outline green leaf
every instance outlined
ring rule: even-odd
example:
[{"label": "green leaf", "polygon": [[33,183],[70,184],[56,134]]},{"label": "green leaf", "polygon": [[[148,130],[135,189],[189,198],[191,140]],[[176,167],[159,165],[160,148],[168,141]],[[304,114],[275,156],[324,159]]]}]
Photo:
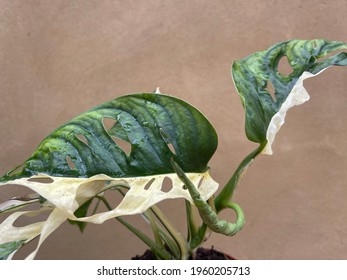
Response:
[{"label": "green leaf", "polygon": [[8,259],[11,254],[17,250],[23,245],[24,241],[15,241],[13,242],[9,242],[1,244],[0,245],[0,260],[4,260]]},{"label": "green leaf", "polygon": [[[283,123],[286,112],[290,107],[301,104],[309,99],[307,93],[302,86],[302,80],[317,74],[326,68],[333,65],[342,66],[347,66],[347,53],[343,52],[338,53],[330,57],[325,58],[328,53],[347,47],[345,43],[332,41],[320,40],[292,40],[277,44],[267,50],[255,53],[239,61],[235,61],[232,67],[232,76],[243,105],[245,109],[246,119],[245,128],[248,139],[265,146],[269,140],[269,127],[271,122],[276,114],[281,114],[271,128],[274,135]],[[292,69],[291,73],[287,75],[279,72],[278,67],[280,59],[287,59]],[[273,97],[269,89],[272,86],[275,92]],[[295,91],[302,92],[298,99]],[[282,108],[287,99],[286,108]],[[268,152],[271,155],[271,146]],[[312,74],[305,74],[306,71]],[[288,100],[289,97],[294,100]]]},{"label": "green leaf", "polygon": [[[170,96],[159,94],[144,93],[124,96],[102,104],[76,117],[53,132],[43,140],[32,156],[17,168],[0,178],[0,182],[21,178],[27,178],[39,173],[43,173],[51,176],[87,178],[99,174],[105,174],[114,178],[136,177],[160,174],[174,173],[170,161],[171,157],[187,172],[202,172],[207,170],[207,163],[217,148],[217,136],[215,130],[206,118],[196,109],[184,101]],[[120,140],[127,141],[131,149],[130,154],[123,148]],[[108,128],[106,122],[111,123]]]},{"label": "green leaf", "polygon": [[[75,213],[74,213],[77,218],[84,217],[88,216],[87,215],[88,210],[93,200],[94,199],[89,199],[76,210]],[[74,225],[75,224],[78,226],[79,230],[83,233],[84,230],[88,223],[79,221],[72,220],[68,220],[70,224]]]}]

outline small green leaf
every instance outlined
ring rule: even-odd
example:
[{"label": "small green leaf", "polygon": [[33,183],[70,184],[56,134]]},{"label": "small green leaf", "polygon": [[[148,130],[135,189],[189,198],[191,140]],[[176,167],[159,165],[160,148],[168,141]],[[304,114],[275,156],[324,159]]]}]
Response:
[{"label": "small green leaf", "polygon": [[23,239],[22,241],[7,242],[7,243],[0,244],[0,260],[4,260],[8,259],[10,255],[21,247],[24,243]]},{"label": "small green leaf", "polygon": [[[89,207],[91,204],[93,200],[94,199],[89,199],[77,209],[74,213],[77,218],[86,217]],[[83,233],[84,230],[87,225],[87,223],[85,222],[70,220],[68,220],[70,224],[76,224],[81,232]]]},{"label": "small green leaf", "polygon": [[[271,133],[275,134],[283,123],[286,112],[290,107],[300,104],[308,100],[308,96],[302,85],[303,80],[317,74],[326,68],[334,65],[341,66],[347,66],[347,53],[341,52],[324,59],[328,53],[341,49],[347,48],[345,43],[332,41],[320,40],[292,40],[277,44],[267,50],[255,53],[241,60],[235,62],[232,67],[232,76],[246,113],[246,122],[245,124],[246,134],[249,140],[259,143],[265,147],[269,140],[268,133],[269,126],[275,114],[280,112],[281,116],[276,120]],[[292,71],[290,74],[281,73],[278,68],[279,63],[282,58],[287,59]],[[294,90],[301,91],[304,96],[296,97]],[[292,100],[287,100],[291,93],[293,93]],[[271,95],[270,84],[275,92]],[[282,108],[287,99],[286,108]],[[271,147],[267,153],[271,154]],[[305,74],[306,71],[311,74]]]}]

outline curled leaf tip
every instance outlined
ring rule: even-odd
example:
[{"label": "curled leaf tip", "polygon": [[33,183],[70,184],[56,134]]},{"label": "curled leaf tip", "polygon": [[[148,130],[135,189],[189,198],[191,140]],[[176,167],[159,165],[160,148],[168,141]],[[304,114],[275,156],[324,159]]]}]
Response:
[{"label": "curled leaf tip", "polygon": [[308,101],[310,97],[303,85],[303,82],[305,79],[313,77],[320,73],[315,74],[315,75],[309,72],[304,72],[300,77],[283,103],[279,109],[278,112],[273,115],[269,124],[266,134],[267,143],[261,154],[271,155],[273,154],[272,145],[275,139],[276,134],[284,123],[287,112],[292,107],[300,105]]}]

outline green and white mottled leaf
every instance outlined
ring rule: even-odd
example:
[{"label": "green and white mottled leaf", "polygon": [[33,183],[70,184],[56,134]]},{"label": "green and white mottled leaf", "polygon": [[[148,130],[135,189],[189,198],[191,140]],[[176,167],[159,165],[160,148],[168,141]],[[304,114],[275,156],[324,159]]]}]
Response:
[{"label": "green and white mottled leaf", "polygon": [[[81,178],[55,177],[43,174],[36,175],[29,178],[22,178],[7,182],[6,184],[12,184],[24,186],[29,188],[48,200],[54,207],[61,209],[67,219],[97,223],[102,223],[107,220],[115,217],[142,213],[150,207],[166,199],[184,198],[192,202],[189,192],[184,187],[184,185],[176,175],[171,173],[149,176],[126,178],[113,178],[103,174],[93,176],[89,178]],[[122,201],[113,210],[95,214],[89,217],[77,217],[74,212],[82,205],[91,198],[107,190],[117,186],[122,186],[129,189]],[[188,178],[196,185],[200,185],[199,190],[202,197],[206,200],[216,192],[218,185],[211,177],[208,171],[201,173],[187,173]],[[172,187],[169,191],[163,190],[163,183],[166,178],[172,180]],[[39,183],[36,179],[50,179],[51,182]],[[0,187],[4,185],[0,183]]]},{"label": "green and white mottled leaf", "polygon": [[[27,178],[40,173],[55,176],[85,178],[100,174],[104,174],[114,178],[136,177],[159,174],[174,173],[170,161],[172,156],[186,172],[204,172],[207,168],[207,163],[217,148],[217,135],[211,124],[198,110],[182,100],[167,95],[143,93],[127,95],[102,104],[78,116],[62,126],[45,138],[30,158],[17,168],[0,178],[0,181],[6,181],[24,177]],[[130,154],[124,151],[119,143],[119,139],[127,142],[131,148]],[[112,125],[109,129],[104,123],[111,120]]]},{"label": "green and white mottled leaf", "polygon": [[[98,224],[110,219],[121,216],[138,214],[143,212],[152,206],[166,199],[170,199],[183,198],[193,203],[188,191],[176,174],[166,174],[140,177],[126,178],[113,178],[102,174],[93,176],[90,178],[81,178],[55,177],[44,174],[40,174],[27,178],[17,179],[0,184],[0,187],[10,184],[26,186],[45,198],[51,203],[53,207],[45,207],[36,211],[25,211],[13,213],[0,225],[0,244],[20,240],[27,242],[40,235],[39,243],[37,248],[32,254],[28,256],[28,260],[34,258],[42,242],[59,226],[67,219],[74,221],[97,223]],[[129,189],[122,201],[111,210],[84,217],[76,216],[76,210],[87,201],[99,194],[107,190],[117,186],[122,186]],[[211,178],[208,171],[201,173],[187,173],[187,177],[196,185],[199,186],[199,191],[202,197],[206,200],[212,196],[218,188],[218,184]],[[44,211],[49,211],[53,210],[46,222],[40,222],[23,227],[14,227],[13,224],[17,219],[23,215],[36,215]],[[163,183],[167,177],[172,181],[172,188],[168,191],[162,189]],[[45,182],[39,181],[46,178]]]},{"label": "green and white mottled leaf", "polygon": [[[17,168],[0,178],[0,186],[7,184],[16,184],[28,187],[57,207],[65,211],[68,217],[75,220],[74,211],[89,199],[102,191],[106,184],[122,184],[127,186],[130,190],[124,200],[129,200],[123,207],[122,215],[137,213],[166,198],[183,197],[189,200],[186,191],[181,189],[181,184],[175,179],[176,175],[171,166],[171,158],[178,162],[186,172],[200,179],[204,177],[208,168],[207,164],[217,146],[217,136],[212,126],[204,116],[196,109],[184,101],[170,96],[158,94],[132,94],[115,99],[98,106],[78,116],[62,126],[45,138],[30,158]],[[169,177],[172,181],[174,186],[170,192],[159,191],[165,177]],[[125,152],[114,138],[118,138],[129,142],[131,149],[129,155]],[[211,190],[205,189],[207,196],[211,196],[216,189],[216,184],[211,184]],[[114,120],[109,128],[105,124],[105,119]],[[150,190],[145,189],[146,184],[153,180]],[[128,197],[136,190],[133,198],[137,202],[132,202]],[[97,222],[104,222],[104,218]]]},{"label": "green and white mottled leaf", "polygon": [[[44,139],[32,156],[21,165],[0,178],[0,187],[16,184],[28,187],[47,201],[51,207],[44,207],[40,210],[16,212],[8,217],[0,226],[0,244],[22,240],[26,243],[40,235],[39,243],[35,251],[27,257],[33,259],[42,242],[63,222],[68,219],[72,221],[83,222],[101,223],[109,219],[121,216],[141,213],[157,203],[166,199],[184,198],[191,202],[191,197],[173,170],[171,163],[171,158],[180,163],[190,180],[198,186],[202,197],[208,199],[216,192],[218,185],[209,175],[207,164],[217,147],[217,136],[211,124],[198,110],[182,100],[166,95],[145,93],[124,96],[98,106],[76,117],[56,130]],[[87,216],[87,209],[83,209],[82,215],[77,210],[92,198],[110,189],[121,186],[129,189],[122,201],[111,210]],[[21,215],[33,215],[48,210],[52,211],[47,220],[20,228],[12,225]],[[26,205],[26,203],[11,200],[2,204],[3,211],[9,211]],[[163,190],[163,183],[166,178],[171,179],[172,187],[169,191]],[[132,149],[126,152],[120,140],[128,142]]]},{"label": "green and white mottled leaf", "polygon": [[[325,69],[333,65],[342,66],[347,66],[347,53],[341,52],[326,58],[327,54],[333,51],[347,48],[346,43],[323,40],[292,40],[277,44],[267,50],[255,53],[239,61],[235,61],[232,67],[232,76],[243,105],[245,109],[246,119],[245,127],[247,136],[249,140],[259,143],[264,147],[263,153],[268,154],[272,154],[271,146],[276,134],[284,122],[287,110],[294,106],[302,104],[310,98],[303,86],[303,81],[320,73]],[[287,75],[279,72],[278,67],[280,60],[287,58],[288,62],[292,69],[291,73]],[[275,92],[273,97],[270,92],[271,84]]]}]

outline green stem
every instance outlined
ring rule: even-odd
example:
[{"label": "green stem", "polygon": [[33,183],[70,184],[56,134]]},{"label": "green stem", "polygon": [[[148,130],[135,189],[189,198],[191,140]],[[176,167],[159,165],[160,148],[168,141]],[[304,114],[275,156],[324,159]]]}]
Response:
[{"label": "green stem", "polygon": [[[197,230],[197,231],[189,245],[190,245],[190,251],[194,250],[195,249],[199,246],[205,241],[207,240],[211,232],[211,231],[204,222]],[[208,201],[208,203],[215,212],[214,198],[212,196]]]},{"label": "green stem", "polygon": [[190,244],[193,238],[196,236],[198,228],[195,222],[194,217],[192,206],[190,202],[186,200],[185,201],[186,208],[187,226],[187,236],[188,244]]},{"label": "green stem", "polygon": [[235,229],[233,234],[235,234],[241,230],[244,227],[245,223],[245,218],[244,213],[242,209],[237,203],[233,202],[230,202],[226,204],[228,206],[225,208],[229,208],[235,211],[237,217],[236,220],[235,225]]},{"label": "green stem", "polygon": [[164,248],[164,246],[160,233],[159,228],[151,211],[149,210],[148,210],[144,212],[144,214],[146,218],[149,222],[154,236],[156,242],[160,247]]},{"label": "green stem", "polygon": [[[155,239],[160,246],[164,249],[163,240],[170,250],[175,259],[180,259],[184,255],[186,255],[186,251],[184,244],[185,241],[183,237],[181,237],[177,230],[169,223],[167,219],[158,207],[152,206],[149,210],[145,211],[142,215],[151,225]],[[173,239],[173,240],[167,235],[165,231],[158,226],[152,213],[156,216],[157,220],[164,226],[166,230]],[[116,189],[125,197],[125,193],[119,188]],[[124,187],[123,185],[119,187]]]},{"label": "green stem", "polygon": [[[171,233],[168,233],[157,224],[156,220],[158,220],[163,226],[163,221],[160,220],[160,217],[155,217],[154,212],[156,211],[151,208],[150,208],[142,214],[142,217],[151,224],[151,227],[157,244],[161,244],[159,245],[166,250],[167,250],[168,247],[170,253],[174,256],[174,259],[180,259],[181,255],[181,252],[179,247],[175,240],[172,237]],[[168,236],[170,235],[171,237]]]},{"label": "green stem", "polygon": [[139,238],[151,249],[154,254],[158,256],[162,259],[164,259],[168,260],[172,258],[171,254],[161,247],[156,244],[156,243],[143,233],[137,229],[129,223],[119,217],[116,217],[117,220],[126,227],[132,232]]},{"label": "green stem", "polygon": [[156,206],[153,206],[149,209],[151,209],[157,218],[162,224],[178,245],[180,252],[180,259],[187,259],[189,255],[188,246],[187,242],[180,232],[176,230],[176,228],[171,224],[167,218],[160,209]]},{"label": "green stem", "polygon": [[[243,213],[240,207],[236,204],[232,204],[231,202],[225,203],[225,208],[229,208],[236,209],[238,212],[237,223],[230,223],[225,220],[218,219],[218,215],[213,206],[209,204],[215,205],[210,200],[208,204],[201,196],[199,192],[192,182],[189,179],[179,165],[172,159],[171,160],[172,166],[180,180],[184,183],[188,190],[193,201],[199,212],[200,216],[205,224],[214,232],[221,233],[228,236],[232,236],[240,230],[240,225],[243,226],[244,222]],[[238,220],[242,219],[243,221]]]},{"label": "green stem", "polygon": [[[202,244],[203,242],[207,240],[211,232],[211,231],[204,222],[196,231],[196,233],[190,243],[189,242],[190,248],[189,246],[190,251],[192,251]],[[214,198],[215,197],[211,197],[208,201],[208,203],[215,212]]]},{"label": "green stem", "polygon": [[263,145],[261,145],[247,156],[240,164],[228,182],[216,198],[215,201],[215,205],[217,213],[226,208],[228,208],[228,204],[231,199],[236,188],[243,174],[244,173],[255,158],[255,157],[259,155],[263,149],[265,145],[264,143]]},{"label": "green stem", "polygon": [[207,228],[207,226],[204,222],[199,228],[197,232],[197,233],[194,238],[191,242],[189,247],[191,251],[192,251],[202,244],[204,242],[206,234]]},{"label": "green stem", "polygon": [[[139,230],[123,219],[119,217],[116,217],[117,220],[126,227],[145,243],[154,253],[154,254],[158,256],[162,259],[167,259],[167,260],[172,258],[171,254],[164,249],[164,248],[159,245],[158,245],[150,238]],[[98,196],[98,200],[99,198],[105,205],[108,210],[112,210],[111,206],[106,199],[102,196]]]}]

